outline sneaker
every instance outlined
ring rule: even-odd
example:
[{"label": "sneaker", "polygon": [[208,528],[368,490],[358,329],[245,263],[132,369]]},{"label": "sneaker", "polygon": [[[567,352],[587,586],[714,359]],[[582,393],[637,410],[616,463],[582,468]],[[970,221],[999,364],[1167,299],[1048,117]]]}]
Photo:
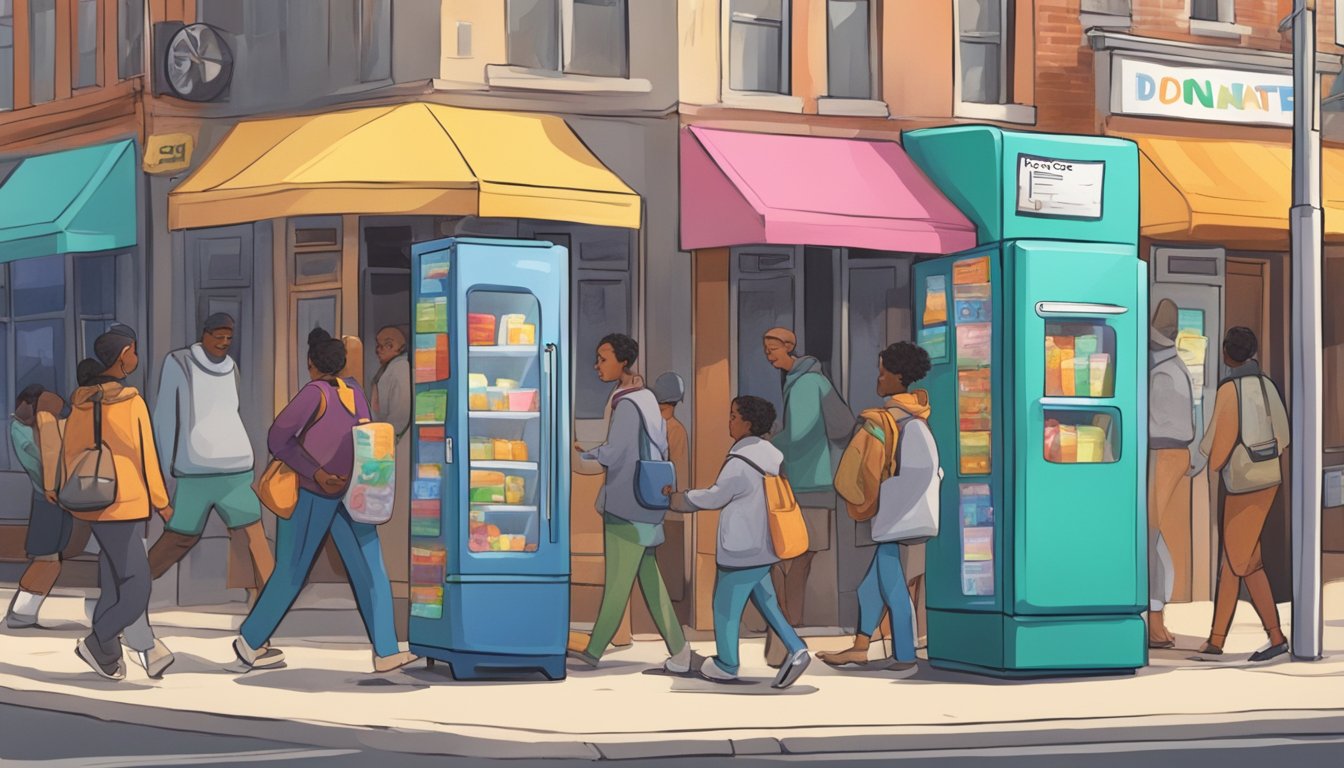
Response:
[{"label": "sneaker", "polygon": [[175,662],[175,656],[162,641],[156,638],[154,646],[150,651],[139,651],[130,647],[123,636],[121,645],[132,651],[132,656],[146,672],[151,679],[160,679],[167,668]]},{"label": "sneaker", "polygon": [[407,651],[403,651],[389,656],[374,656],[373,665],[373,672],[381,674],[391,672],[402,668],[416,661],[419,657]]},{"label": "sneaker", "polygon": [[88,645],[86,638],[78,641],[76,648],[76,654],[83,661],[98,675],[108,680],[119,681],[124,679],[126,675],[123,659],[119,658],[105,664],[97,659]]},{"label": "sneaker", "polygon": [[674,674],[686,674],[690,672],[693,667],[693,653],[688,642],[684,647],[682,651],[668,658],[663,665],[663,669],[668,672]]},{"label": "sneaker", "polygon": [[718,683],[724,683],[733,682],[738,679],[738,675],[725,671],[719,666],[717,657],[712,657],[704,661],[699,670],[699,675],[703,678],[710,681]]},{"label": "sneaker", "polygon": [[37,615],[24,615],[10,610],[6,618],[6,626],[11,629],[19,629],[38,628]]},{"label": "sneaker", "polygon": [[1286,642],[1275,645],[1271,645],[1266,648],[1253,653],[1248,659],[1252,662],[1261,662],[1270,660],[1279,656],[1287,652],[1289,648],[1288,644]]},{"label": "sneaker", "polygon": [[590,655],[584,650],[579,650],[567,649],[567,658],[579,661],[592,668],[597,668],[600,662],[599,658]]},{"label": "sneaker", "polygon": [[233,649],[238,660],[249,669],[264,669],[276,667],[284,663],[285,658],[283,652],[267,645],[255,650],[240,636],[233,641]]},{"label": "sneaker", "polygon": [[771,686],[777,689],[784,689],[790,687],[804,672],[811,662],[811,657],[806,649],[801,649],[788,657]]}]

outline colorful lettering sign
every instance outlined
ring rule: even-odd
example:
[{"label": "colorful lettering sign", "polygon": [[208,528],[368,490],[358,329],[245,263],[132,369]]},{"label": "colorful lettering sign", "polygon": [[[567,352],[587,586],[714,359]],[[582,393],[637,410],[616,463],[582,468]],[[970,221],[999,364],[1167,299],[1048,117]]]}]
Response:
[{"label": "colorful lettering sign", "polygon": [[143,164],[145,173],[154,174],[170,173],[190,167],[194,141],[191,135],[184,133],[151,135],[146,142]]},{"label": "colorful lettering sign", "polygon": [[1294,92],[1291,74],[1275,74],[1202,67],[1173,67],[1130,58],[1118,58],[1113,69],[1112,111],[1122,114],[1145,115],[1203,121],[1291,126]]}]

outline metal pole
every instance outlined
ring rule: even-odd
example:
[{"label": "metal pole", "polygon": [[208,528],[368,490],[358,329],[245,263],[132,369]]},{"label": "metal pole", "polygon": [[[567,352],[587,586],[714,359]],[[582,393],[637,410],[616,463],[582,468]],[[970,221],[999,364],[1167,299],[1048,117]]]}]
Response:
[{"label": "metal pole", "polygon": [[1321,658],[1323,638],[1321,580],[1322,426],[1323,400],[1322,367],[1322,255],[1323,217],[1321,205],[1321,152],[1316,61],[1316,0],[1296,0],[1293,24],[1293,56],[1294,90],[1292,207],[1290,214],[1293,354],[1291,440],[1292,454],[1291,515],[1293,554],[1292,655],[1307,661]]}]

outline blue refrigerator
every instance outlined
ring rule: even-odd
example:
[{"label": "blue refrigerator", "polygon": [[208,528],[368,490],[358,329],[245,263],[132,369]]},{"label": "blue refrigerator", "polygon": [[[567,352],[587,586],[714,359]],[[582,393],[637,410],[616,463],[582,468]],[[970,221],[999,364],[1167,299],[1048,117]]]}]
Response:
[{"label": "blue refrigerator", "polygon": [[481,679],[539,672],[551,679],[563,679],[569,616],[569,488],[568,253],[547,242],[453,238],[413,246],[413,374],[415,385],[410,547],[410,643],[412,652],[449,664],[456,679]]}]

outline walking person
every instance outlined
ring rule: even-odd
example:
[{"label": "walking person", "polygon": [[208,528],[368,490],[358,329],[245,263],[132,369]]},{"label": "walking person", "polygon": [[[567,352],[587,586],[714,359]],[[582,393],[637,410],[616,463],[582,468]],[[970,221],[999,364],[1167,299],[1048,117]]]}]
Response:
[{"label": "walking person", "polygon": [[677,479],[688,484],[690,477],[688,432],[685,426],[676,416],[676,407],[684,400],[685,388],[683,379],[675,372],[665,372],[656,379],[652,388],[667,429],[668,459],[675,467]]},{"label": "walking person", "polygon": [[[409,521],[412,449],[410,443],[414,390],[409,354],[410,328],[405,326],[386,326],[378,331],[375,340],[375,353],[380,365],[369,383],[370,405],[373,421],[391,424],[396,438],[396,475],[393,514],[390,520],[382,525],[379,535],[383,550],[383,557],[390,581],[405,586],[409,580]],[[405,639],[408,631],[409,608],[403,599],[395,604],[398,639]]]},{"label": "walking person", "polygon": [[1189,524],[1190,481],[1187,475],[1194,464],[1191,447],[1195,439],[1193,383],[1188,368],[1175,349],[1178,332],[1178,307],[1169,299],[1162,299],[1154,310],[1149,345],[1149,424],[1148,431],[1149,465],[1148,526],[1149,536],[1149,581],[1148,646],[1153,649],[1175,648],[1175,638],[1165,626],[1164,609],[1172,594],[1175,574],[1170,551],[1163,531]]},{"label": "walking person", "polygon": [[692,652],[678,620],[656,559],[656,548],[664,542],[663,522],[666,509],[650,509],[640,504],[635,492],[636,466],[641,457],[641,442],[647,440],[652,453],[664,457],[668,454],[667,431],[654,394],[639,383],[633,369],[639,354],[638,342],[623,334],[611,334],[603,338],[596,349],[595,371],[603,382],[617,384],[607,442],[585,453],[576,442],[574,448],[584,459],[598,461],[606,470],[605,481],[596,503],[604,519],[604,587],[597,618],[585,645],[582,633],[570,633],[569,656],[596,667],[616,632],[636,581],[670,655],[663,669],[676,674],[687,674],[692,668]]},{"label": "walking person", "polygon": [[95,340],[94,357],[79,364],[80,385],[73,396],[62,447],[63,486],[81,480],[79,458],[99,444],[110,454],[115,472],[115,500],[97,511],[71,511],[75,517],[88,522],[99,545],[100,593],[93,612],[91,633],[77,643],[76,654],[100,676],[114,680],[124,679],[126,672],[119,638],[134,624],[143,623],[141,643],[129,636],[151,677],[158,677],[173,661],[173,655],[150,633],[146,617],[152,583],[144,538],[144,527],[153,507],[168,522],[173,513],[161,471],[148,409],[138,391],[122,382],[140,366],[134,330],[118,324]]},{"label": "walking person", "polygon": [[[814,357],[794,355],[798,339],[790,329],[772,328],[763,337],[764,353],[768,362],[783,373],[783,410],[780,429],[770,440],[784,455],[784,468],[802,509],[809,537],[809,550],[795,559],[779,562],[773,567],[772,575],[782,608],[793,627],[804,625],[806,587],[816,553],[830,548],[832,519],[836,505],[833,483],[836,455],[832,451],[831,439],[841,433],[847,439],[854,426],[853,417]],[[788,657],[773,633],[768,633],[766,647],[767,663],[776,668]]]},{"label": "walking person", "polygon": [[1227,331],[1221,348],[1229,374],[1217,390],[1212,423],[1200,446],[1212,470],[1220,472],[1226,493],[1219,519],[1220,559],[1211,632],[1199,653],[1214,655],[1223,653],[1243,581],[1269,640],[1269,646],[1250,655],[1251,662],[1270,660],[1288,651],[1287,639],[1280,626],[1277,608],[1262,561],[1260,540],[1268,513],[1282,483],[1280,456],[1289,443],[1289,420],[1276,384],[1263,374],[1255,357],[1259,343],[1251,329],[1237,326]]},{"label": "walking person", "polygon": [[[65,422],[59,416],[66,406],[62,397],[35,383],[25,388],[17,397],[10,427],[11,445],[21,465],[29,476],[33,489],[25,543],[25,552],[30,562],[20,579],[6,619],[8,628],[40,628],[38,621],[40,608],[56,582],[62,569],[62,554],[70,544],[76,527],[72,516],[58,505],[59,473],[62,438]],[[80,523],[77,528],[80,533],[76,548],[81,551],[89,536],[87,525]]]},{"label": "walking person", "polygon": [[417,657],[399,649],[394,622],[391,587],[383,562],[377,526],[351,520],[342,500],[350,479],[354,461],[353,427],[369,420],[369,408],[363,392],[355,380],[336,377],[346,366],[346,346],[320,327],[309,334],[307,361],[311,379],[276,418],[267,436],[270,453],[294,471],[299,485],[298,502],[290,517],[277,522],[277,566],[242,625],[233,646],[237,658],[247,669],[275,667],[284,661],[284,653],[268,643],[300,592],[328,532],[340,554],[361,616],[373,647],[373,672],[390,672],[412,662]]},{"label": "walking person", "polygon": [[664,490],[672,496],[672,509],[683,512],[720,509],[716,553],[716,574],[712,605],[717,655],[701,664],[700,676],[715,682],[736,681],[739,671],[739,633],[743,613],[749,599],[780,638],[788,654],[772,685],[776,688],[788,688],[803,674],[811,660],[806,645],[786,619],[778,602],[770,570],[778,560],[769,529],[767,497],[763,482],[765,475],[779,475],[783,460],[782,453],[762,437],[770,431],[776,416],[774,406],[762,398],[744,395],[733,399],[728,418],[728,432],[735,442],[712,487],[673,493],[670,487]]},{"label": "walking person", "polygon": [[881,505],[881,486],[895,475],[901,477],[903,501],[915,501],[937,475],[939,464],[936,448],[931,439],[901,441],[903,431],[915,429],[914,419],[924,423],[921,435],[928,436],[927,420],[931,412],[927,391],[911,389],[912,385],[927,376],[932,364],[925,349],[908,342],[896,342],[879,353],[877,393],[887,399],[884,407],[866,410],[861,415],[862,427],[857,431],[843,455],[836,476],[836,489],[856,519],[872,519],[872,537],[877,543],[876,552],[858,589],[859,620],[852,646],[844,651],[817,654],[828,666],[867,665],[870,640],[877,629],[885,609],[891,620],[892,657],[885,668],[902,672],[915,667],[916,628],[914,621],[914,602],[905,570],[904,545],[893,531],[900,510]]},{"label": "walking person", "polygon": [[255,455],[240,413],[240,372],[229,352],[235,334],[235,321],[229,314],[217,313],[205,318],[198,343],[170,353],[164,361],[154,413],[155,438],[159,447],[164,475],[175,478],[171,518],[148,553],[152,579],[157,579],[178,562],[199,542],[212,508],[232,534],[244,537],[251,562],[249,571],[230,575],[228,587],[247,589],[251,605],[274,568],[274,559],[261,522],[261,507],[253,488]]}]

